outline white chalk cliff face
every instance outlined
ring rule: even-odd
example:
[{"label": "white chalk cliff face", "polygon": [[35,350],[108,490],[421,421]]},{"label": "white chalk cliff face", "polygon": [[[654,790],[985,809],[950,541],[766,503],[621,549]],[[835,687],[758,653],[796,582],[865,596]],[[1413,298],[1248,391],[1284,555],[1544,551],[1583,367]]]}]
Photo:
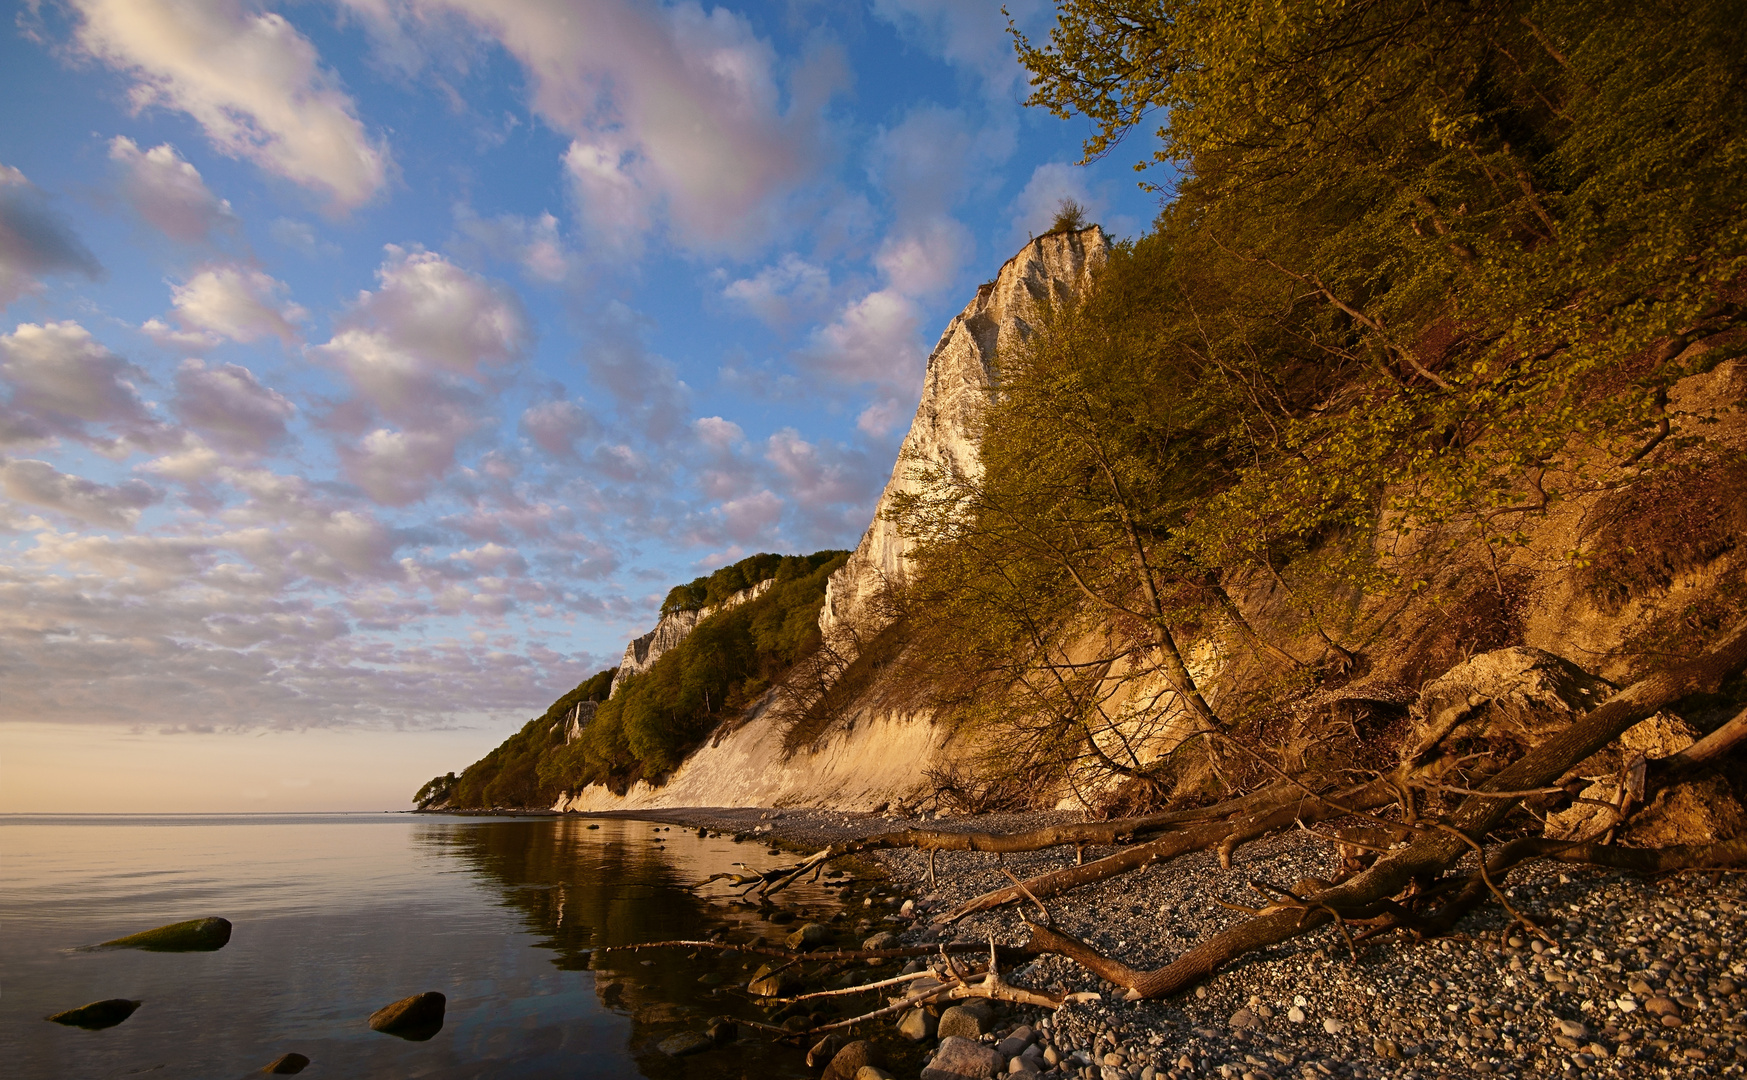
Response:
[{"label": "white chalk cliff face", "polygon": [[833,647],[852,654],[857,644],[884,628],[875,601],[885,587],[902,583],[908,568],[907,545],[896,524],[886,517],[898,494],[918,492],[920,485],[914,474],[919,466],[937,466],[967,477],[980,473],[980,462],[973,434],[990,397],[997,357],[1019,346],[1030,334],[1043,300],[1064,301],[1082,294],[1109,253],[1109,240],[1097,225],[1078,232],[1054,233],[1034,239],[1002,267],[994,279],[980,287],[974,299],[949,323],[930,357],[922,397],[891,477],[876,506],[874,519],[848,562],[830,577],[819,627]]},{"label": "white chalk cliff face", "polygon": [[[849,561],[830,578],[819,626],[833,646],[847,657],[884,626],[876,601],[883,588],[902,581],[909,565],[906,544],[896,525],[884,517],[899,493],[918,489],[913,473],[918,464],[938,465],[971,476],[981,469],[974,433],[990,397],[998,356],[1019,346],[1031,331],[1043,300],[1066,301],[1083,294],[1110,251],[1108,237],[1095,225],[1082,231],[1039,236],[1013,257],[946,328],[930,358],[922,399],[890,480],[877,505],[874,519]],[[659,788],[640,781],[621,797],[598,785],[561,797],[555,810],[596,810],[696,806],[803,806],[861,810],[912,796],[927,765],[952,751],[945,731],[924,714],[858,706],[852,723],[795,754],[784,750],[784,712],[768,697],[743,724],[721,733],[694,752]],[[645,670],[710,611],[666,615],[653,631],[629,644],[613,689],[630,673]],[[756,587],[733,597],[730,604],[760,595]]]}]

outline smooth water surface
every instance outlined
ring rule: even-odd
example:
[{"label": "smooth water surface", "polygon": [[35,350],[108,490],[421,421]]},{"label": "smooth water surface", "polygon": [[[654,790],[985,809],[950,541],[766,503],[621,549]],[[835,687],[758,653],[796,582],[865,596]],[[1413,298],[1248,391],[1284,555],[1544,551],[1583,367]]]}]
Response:
[{"label": "smooth water surface", "polygon": [[[289,1050],[311,1057],[309,1077],[777,1077],[805,1075],[798,1053],[751,1038],[697,1057],[674,1060],[653,1048],[658,1040],[721,1015],[756,1016],[731,985],[747,976],[740,957],[667,951],[594,953],[599,946],[768,928],[723,885],[695,886],[738,862],[762,868],[786,861],[760,846],[639,821],[362,815],[101,817],[0,816],[0,1036],[6,1075],[19,1078],[244,1077]],[[235,924],[229,945],[213,953],[168,954],[80,948],[163,924],[218,915]],[[448,996],[445,1027],[427,1042],[410,1042],[368,1030],[369,1013],[402,997],[431,989]],[[125,1024],[89,1032],[43,1021],[49,1013],[116,996],[145,1003]],[[823,913],[835,905],[826,889],[796,886],[790,901]]]}]

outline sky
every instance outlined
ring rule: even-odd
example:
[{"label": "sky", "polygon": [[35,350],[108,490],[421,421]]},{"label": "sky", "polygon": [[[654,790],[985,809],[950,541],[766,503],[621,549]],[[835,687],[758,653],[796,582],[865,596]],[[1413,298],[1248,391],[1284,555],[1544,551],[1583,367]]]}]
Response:
[{"label": "sky", "polygon": [[[647,631],[669,586],[751,553],[855,546],[916,407],[929,350],[952,315],[1071,196],[1117,237],[1142,231],[1158,208],[1131,168],[1140,150],[1076,166],[1087,125],[1029,108],[999,0],[780,0],[724,6],[627,0],[23,0],[0,41],[0,813],[403,809],[425,779],[468,765]],[[1046,0],[1006,0],[1019,27],[1042,34],[1052,15]]]}]

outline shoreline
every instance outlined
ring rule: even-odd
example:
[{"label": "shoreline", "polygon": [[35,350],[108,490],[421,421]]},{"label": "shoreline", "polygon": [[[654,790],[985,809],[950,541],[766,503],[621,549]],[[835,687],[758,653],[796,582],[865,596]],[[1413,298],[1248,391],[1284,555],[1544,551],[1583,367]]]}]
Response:
[{"label": "shoreline", "polygon": [[[1509,896],[1559,944],[1550,947],[1519,928],[1495,901],[1466,917],[1450,937],[1418,941],[1401,934],[1360,944],[1355,962],[1337,928],[1329,927],[1247,957],[1175,999],[1129,1003],[1110,985],[1062,957],[1042,957],[1002,976],[1030,989],[1099,992],[1103,1000],[1059,1010],[1014,1009],[1011,1018],[1036,1026],[1062,1062],[1043,1076],[1141,1080],[1211,1076],[1259,1080],[1335,1077],[1435,1080],[1473,1076],[1701,1077],[1747,1075],[1747,942],[1747,875],[1687,873],[1659,878],[1549,865],[1528,868],[1504,884]],[[1135,969],[1156,969],[1210,935],[1246,917],[1215,902],[1254,907],[1265,902],[1251,881],[1285,884],[1334,870],[1330,845],[1304,834],[1286,834],[1239,847],[1225,870],[1214,852],[1200,852],[1047,899],[1054,925]],[[911,849],[880,849],[856,854],[886,871],[885,886],[914,901],[917,917],[899,934],[906,945],[966,939],[1021,944],[1036,906],[1000,908],[939,927],[929,918],[1007,882],[1002,867],[1023,878],[1075,862],[1074,847],[1021,853],[938,852],[936,889],[928,889],[928,855]],[[800,809],[680,808],[612,815],[744,833],[810,854],[831,841],[915,826],[962,831],[1008,831],[1079,819],[1079,814],[1055,812],[922,818]],[[1087,846],[1087,861],[1117,849]]]},{"label": "shoreline", "polygon": [[[1011,1009],[1005,1027],[1030,1023],[1061,1062],[1041,1075],[1107,1080],[1155,1080],[1213,1076],[1244,1080],[1337,1077],[1425,1080],[1478,1076],[1694,1077],[1747,1075],[1747,942],[1747,875],[1687,873],[1649,880],[1624,872],[1541,865],[1511,877],[1506,892],[1559,943],[1550,947],[1516,926],[1495,901],[1466,917],[1451,936],[1418,942],[1402,934],[1360,944],[1356,962],[1334,926],[1251,955],[1174,999],[1127,1003],[1113,987],[1063,957],[1045,956],[1002,975],[1016,985],[1042,990],[1101,993],[1103,1000],[1058,1010]],[[1245,916],[1216,902],[1253,907],[1265,902],[1250,882],[1288,883],[1334,870],[1330,846],[1305,834],[1286,834],[1239,847],[1225,870],[1214,852],[1199,852],[1048,899],[1053,925],[1135,969],[1153,969]],[[928,855],[911,849],[877,849],[852,856],[881,868],[885,887],[914,902],[915,917],[898,931],[905,944],[972,940],[1019,944],[1028,936],[1021,919],[1039,917],[1034,905],[981,912],[944,927],[930,919],[969,898],[1007,883],[1003,868],[1023,878],[1075,862],[1074,846],[1019,853],[940,851],[935,858],[937,886],[928,888]],[[956,831],[1008,831],[1082,819],[1070,812],[915,817],[812,809],[691,807],[662,810],[501,814],[497,816],[627,818],[731,834],[810,854],[830,843],[915,826]],[[1087,845],[1087,861],[1117,849]]]}]

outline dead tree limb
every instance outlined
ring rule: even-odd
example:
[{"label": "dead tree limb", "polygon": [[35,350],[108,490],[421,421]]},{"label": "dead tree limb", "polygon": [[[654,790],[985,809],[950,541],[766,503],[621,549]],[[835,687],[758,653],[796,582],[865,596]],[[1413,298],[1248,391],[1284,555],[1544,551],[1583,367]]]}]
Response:
[{"label": "dead tree limb", "polygon": [[1364,810],[1384,805],[1396,799],[1396,791],[1386,783],[1375,782],[1325,798],[1289,791],[1270,805],[1263,805],[1244,816],[1192,826],[1146,843],[1135,845],[1100,860],[1043,874],[1016,885],[997,889],[967,901],[943,917],[940,922],[951,922],[978,911],[986,910],[1024,899],[1027,890],[1036,900],[1189,853],[1217,846],[1228,852],[1235,846],[1302,821],[1316,821],[1345,816],[1355,810]]},{"label": "dead tree limb", "polygon": [[1712,692],[1747,666],[1747,620],[1727,631],[1699,656],[1649,676],[1623,690],[1567,728],[1540,743],[1478,787],[1489,794],[1468,796],[1446,823],[1466,837],[1461,839],[1442,831],[1421,834],[1407,846],[1383,855],[1371,868],[1308,899],[1321,906],[1311,910],[1269,912],[1224,931],[1187,952],[1166,968],[1148,974],[1129,990],[1131,998],[1163,997],[1186,989],[1243,954],[1289,939],[1331,921],[1334,911],[1361,910],[1396,895],[1413,882],[1431,883],[1445,873],[1469,848],[1469,841],[1481,839],[1510,813],[1518,800],[1491,793],[1545,787],[1573,765],[1606,746],[1629,728],[1669,704],[1697,693]]}]

